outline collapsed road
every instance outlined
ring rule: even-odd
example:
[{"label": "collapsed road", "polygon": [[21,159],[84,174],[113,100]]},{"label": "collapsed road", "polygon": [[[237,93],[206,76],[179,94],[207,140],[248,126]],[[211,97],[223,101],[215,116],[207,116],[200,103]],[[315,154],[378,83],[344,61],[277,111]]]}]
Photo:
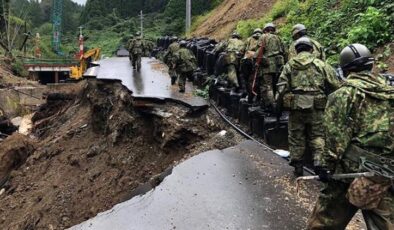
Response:
[{"label": "collapsed road", "polygon": [[[204,99],[194,96],[192,83],[188,83],[188,94],[182,95],[177,94],[177,86],[171,86],[169,77],[163,64],[153,59],[143,58],[143,68],[140,74],[132,70],[127,58],[110,58],[102,61],[101,66],[95,70],[99,80],[92,79],[79,83],[72,92],[49,100],[33,118],[34,124],[33,133],[35,141],[25,141],[26,137],[12,136],[0,146],[0,157],[19,156],[6,167],[0,166],[0,177],[7,179],[1,192],[0,229],[63,229],[71,227],[75,229],[248,229],[302,229],[319,190],[314,183],[297,191],[286,162],[265,147],[244,139],[226,125]],[[15,142],[21,145],[16,149],[2,146]],[[12,169],[4,174],[2,168]],[[24,155],[26,147],[24,141],[28,147],[28,153]],[[362,229],[357,224],[355,229]]]},{"label": "collapsed road", "polygon": [[[291,177],[292,172],[285,162],[254,142],[246,141],[237,146],[222,150],[214,150],[200,154],[182,163],[174,168],[172,174],[165,179],[160,185],[153,190],[141,196],[136,197],[115,207],[80,225],[70,228],[74,230],[87,230],[92,229],[103,230],[112,228],[117,230],[140,229],[252,229],[303,229],[307,215],[307,210],[300,202],[298,196],[291,195],[286,183]],[[304,199],[311,194],[303,194]]]}]

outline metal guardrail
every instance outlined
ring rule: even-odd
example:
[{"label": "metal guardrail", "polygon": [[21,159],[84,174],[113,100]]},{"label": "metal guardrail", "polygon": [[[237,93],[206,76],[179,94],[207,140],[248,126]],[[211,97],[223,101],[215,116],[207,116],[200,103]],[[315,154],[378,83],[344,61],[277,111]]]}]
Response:
[{"label": "metal guardrail", "polygon": [[40,59],[26,58],[22,60],[24,65],[34,65],[38,66],[43,65],[49,65],[51,66],[56,65],[67,66],[78,65],[79,63],[77,60],[73,59]]}]

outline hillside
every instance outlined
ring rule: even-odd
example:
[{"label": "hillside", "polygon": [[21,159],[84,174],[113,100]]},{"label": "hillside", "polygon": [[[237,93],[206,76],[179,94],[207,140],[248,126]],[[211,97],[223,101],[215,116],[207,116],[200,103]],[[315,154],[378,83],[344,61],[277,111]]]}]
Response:
[{"label": "hillside", "polygon": [[197,28],[192,32],[191,36],[205,36],[214,38],[220,40],[225,38],[235,29],[237,25],[240,20],[255,19],[259,18],[265,15],[269,11],[276,0],[245,0],[241,1],[237,0],[225,0],[213,11],[210,14],[206,15],[204,22],[197,26]]}]

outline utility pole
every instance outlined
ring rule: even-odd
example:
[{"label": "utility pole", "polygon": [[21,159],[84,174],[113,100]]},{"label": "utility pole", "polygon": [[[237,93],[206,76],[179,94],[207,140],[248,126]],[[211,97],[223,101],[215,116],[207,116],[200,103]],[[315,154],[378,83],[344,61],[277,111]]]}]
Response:
[{"label": "utility pole", "polygon": [[141,9],[140,16],[140,27],[141,39],[143,36],[143,31],[144,33],[143,28],[143,23],[144,17],[143,12]]},{"label": "utility pole", "polygon": [[191,0],[186,0],[186,33],[190,32],[191,24]]},{"label": "utility pole", "polygon": [[79,58],[81,58],[84,54],[84,43],[83,28],[81,25],[80,27],[78,27],[80,32],[79,39],[78,38],[79,44]]}]

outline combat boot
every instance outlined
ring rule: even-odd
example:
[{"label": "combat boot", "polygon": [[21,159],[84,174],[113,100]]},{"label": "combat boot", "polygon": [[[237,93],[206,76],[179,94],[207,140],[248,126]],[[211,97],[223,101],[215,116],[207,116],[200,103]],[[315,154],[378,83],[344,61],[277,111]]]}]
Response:
[{"label": "combat boot", "polygon": [[299,163],[294,166],[295,170],[294,168],[294,173],[296,177],[300,177],[304,175],[303,168],[303,167],[302,163]]},{"label": "combat boot", "polygon": [[290,161],[289,165],[293,167],[294,167],[294,175],[297,177],[303,176],[303,163],[300,161]]}]

